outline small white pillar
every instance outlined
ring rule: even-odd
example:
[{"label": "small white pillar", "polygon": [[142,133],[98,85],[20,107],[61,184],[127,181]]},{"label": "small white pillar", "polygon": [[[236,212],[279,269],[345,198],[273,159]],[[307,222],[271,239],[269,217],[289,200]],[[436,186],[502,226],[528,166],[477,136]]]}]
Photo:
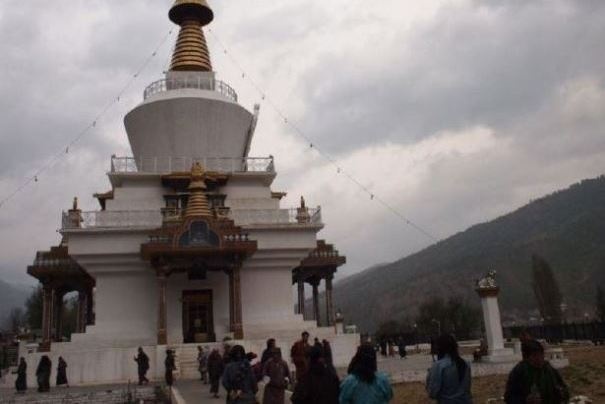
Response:
[{"label": "small white pillar", "polygon": [[482,359],[488,362],[503,362],[510,361],[515,352],[511,349],[504,348],[504,341],[498,300],[499,288],[495,283],[495,272],[489,274],[486,278],[478,282],[476,290],[481,299],[481,302],[488,349],[488,355]]},{"label": "small white pillar", "polygon": [[337,335],[340,335],[345,334],[344,320],[340,311],[338,309],[335,315],[334,324],[335,330]]},{"label": "small white pillar", "polygon": [[498,351],[504,349],[504,341],[501,323],[501,319],[497,296],[499,290],[497,287],[492,289],[478,289],[477,292],[481,298],[481,302],[486,333],[488,349],[488,353],[491,355],[493,351]]}]

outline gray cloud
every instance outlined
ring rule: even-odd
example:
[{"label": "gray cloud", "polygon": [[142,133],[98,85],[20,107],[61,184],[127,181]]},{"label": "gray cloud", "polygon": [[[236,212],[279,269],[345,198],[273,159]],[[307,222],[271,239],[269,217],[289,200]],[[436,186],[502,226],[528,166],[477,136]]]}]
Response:
[{"label": "gray cloud", "polygon": [[[420,2],[340,0],[328,2],[214,1],[216,34],[228,45],[231,55],[223,54],[212,34],[208,36],[217,73],[237,89],[243,105],[249,107],[260,98],[229,59],[233,56],[316,143],[340,158],[342,165],[393,206],[441,238],[479,221],[487,220],[574,181],[603,173],[605,157],[605,56],[600,50],[605,33],[605,6],[599,1],[570,2],[564,1]],[[0,188],[5,196],[85,126],[119,90],[172,25],[165,16],[171,0],[54,2],[5,0],[0,6],[0,43],[2,47],[0,92]],[[280,174],[274,188],[291,191],[286,203],[295,204],[300,194],[306,194],[311,204],[322,204],[327,227],[320,236],[334,242],[349,258],[346,273],[398,258],[425,246],[430,242],[370,199],[314,153],[286,127],[265,102],[253,147],[254,154],[274,154]],[[123,115],[140,101],[143,87],[160,76],[168,62],[174,34],[143,74],[89,135],[61,163],[0,210],[0,278],[25,281],[24,269],[36,251],[57,242],[60,212],[78,194],[85,209],[97,209],[90,194],[110,188],[104,174],[111,153],[129,154],[122,123]]]},{"label": "gray cloud", "polygon": [[[593,3],[545,2],[521,2],[508,5],[465,7],[455,6],[443,8],[430,23],[419,26],[412,34],[398,27],[384,26],[375,38],[387,43],[377,43],[374,53],[370,45],[363,47],[364,54],[356,47],[345,47],[324,56],[300,83],[310,109],[304,123],[315,136],[334,150],[359,147],[381,140],[408,143],[445,129],[458,129],[479,124],[496,128],[498,134],[514,126],[517,121],[537,113],[551,100],[559,85],[574,78],[589,75],[602,77],[605,65],[605,54],[596,51],[605,36],[605,5]],[[326,74],[336,70],[338,74]]]}]

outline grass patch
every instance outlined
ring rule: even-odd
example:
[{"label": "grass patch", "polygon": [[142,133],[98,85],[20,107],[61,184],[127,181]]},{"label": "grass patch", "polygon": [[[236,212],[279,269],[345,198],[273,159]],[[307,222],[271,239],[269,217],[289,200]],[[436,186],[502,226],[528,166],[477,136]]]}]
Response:
[{"label": "grass patch", "polygon": [[[579,395],[585,395],[591,398],[596,402],[604,402],[605,392],[605,347],[581,347],[565,348],[566,354],[570,360],[570,366],[561,371],[562,377],[568,385],[572,396]],[[474,403],[484,403],[490,398],[502,397],[504,393],[507,375],[496,375],[477,378],[473,378],[472,390]],[[394,387],[395,395],[394,403],[401,404],[428,404],[433,403],[427,397],[423,383],[403,383]]]}]

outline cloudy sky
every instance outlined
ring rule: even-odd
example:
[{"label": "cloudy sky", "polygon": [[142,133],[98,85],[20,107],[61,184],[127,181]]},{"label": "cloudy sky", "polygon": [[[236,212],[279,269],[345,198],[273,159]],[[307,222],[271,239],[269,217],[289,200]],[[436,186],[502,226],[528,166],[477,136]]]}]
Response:
[{"label": "cloudy sky", "polygon": [[[327,228],[320,233],[348,256],[348,263],[341,275],[402,257],[430,244],[430,240],[370,198],[312,149],[287,126],[247,80],[251,76],[267,95],[319,147],[339,161],[339,165],[385,201],[439,239],[514,209],[544,194],[605,171],[605,1],[543,1],[287,0],[210,0],[216,16],[208,39],[216,72],[239,92],[241,104],[251,109],[254,103],[261,102],[261,116],[251,155],[274,155],[280,175],[273,189],[290,192],[284,204],[294,206],[303,194],[310,205],[321,205]],[[6,197],[40,167],[51,163],[52,167],[0,208],[0,279],[16,282],[30,282],[24,271],[36,251],[57,243],[61,212],[77,194],[84,210],[98,209],[91,194],[111,189],[105,176],[111,154],[130,155],[122,116],[141,101],[145,85],[163,76],[177,32],[168,37],[142,73],[88,133],[65,154],[65,147],[112,101],[172,28],[166,15],[172,0],[1,0],[0,11],[0,198]],[[65,156],[53,163],[52,157],[62,150]],[[245,78],[231,57],[246,70]],[[227,46],[227,55],[216,38]]]}]

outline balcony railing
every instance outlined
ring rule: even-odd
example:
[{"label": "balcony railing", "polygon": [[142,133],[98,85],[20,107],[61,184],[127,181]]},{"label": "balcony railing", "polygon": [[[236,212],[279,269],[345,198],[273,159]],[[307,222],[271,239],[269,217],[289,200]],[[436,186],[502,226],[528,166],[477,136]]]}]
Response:
[{"label": "balcony railing", "polygon": [[[81,212],[75,211],[63,212],[62,225],[63,230],[83,229],[148,228],[156,228],[161,226],[164,220],[174,220],[180,218],[183,210],[173,209],[164,209],[165,210],[133,211],[103,211]],[[238,225],[309,224],[322,224],[320,208],[301,210],[297,208],[291,209],[271,209],[264,210],[260,209],[230,210],[227,215]]]},{"label": "balcony railing", "polygon": [[103,211],[81,212],[74,211],[68,212],[63,212],[62,229],[90,229],[117,228],[160,227],[162,224],[162,212],[159,210],[151,211]]},{"label": "balcony railing", "polygon": [[260,209],[232,210],[229,213],[229,217],[238,225],[251,225],[274,224],[321,224],[321,208],[307,208],[304,212],[297,208],[289,209],[270,209],[264,210]]},{"label": "balcony railing", "polygon": [[206,157],[202,158],[182,157],[142,157],[138,158],[130,157],[117,157],[113,156],[111,160],[111,173],[139,173],[168,174],[174,172],[185,172],[190,171],[194,163],[199,162],[208,171],[212,171],[224,173],[231,173],[254,172],[260,173],[264,172],[271,173],[275,172],[274,162],[273,157],[261,158],[226,158]]},{"label": "balcony railing", "polygon": [[234,102],[238,102],[238,96],[234,89],[224,82],[222,81],[209,78],[201,78],[185,77],[187,78],[169,79],[161,79],[154,82],[147,87],[144,92],[144,99],[146,99],[152,95],[155,94],[168,91],[182,89],[195,89],[215,91],[225,96]]}]

